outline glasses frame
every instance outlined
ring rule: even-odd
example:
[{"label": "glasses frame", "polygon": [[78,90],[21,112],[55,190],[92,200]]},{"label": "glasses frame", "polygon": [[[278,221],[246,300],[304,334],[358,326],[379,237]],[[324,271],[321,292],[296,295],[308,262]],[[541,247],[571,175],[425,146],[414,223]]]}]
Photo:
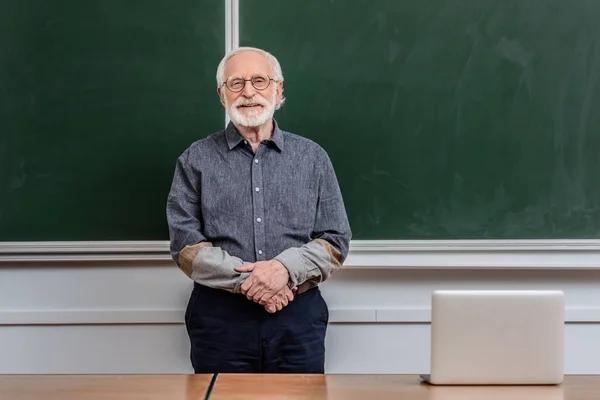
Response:
[{"label": "glasses frame", "polygon": [[[245,79],[240,77],[235,79],[238,79],[244,81],[244,83],[240,90],[236,91],[231,89],[227,84],[228,80],[223,82],[221,87],[225,87],[230,91],[234,93],[238,93],[242,92],[245,88],[247,82],[250,82],[252,86],[255,90],[262,91],[266,90],[270,85],[271,81],[274,82],[279,82],[279,81],[272,78],[268,75],[264,74],[266,75],[256,75],[249,79]],[[263,88],[260,89],[255,86],[253,80],[254,79],[258,77],[262,77],[265,76],[268,78],[267,84],[268,85]]]}]

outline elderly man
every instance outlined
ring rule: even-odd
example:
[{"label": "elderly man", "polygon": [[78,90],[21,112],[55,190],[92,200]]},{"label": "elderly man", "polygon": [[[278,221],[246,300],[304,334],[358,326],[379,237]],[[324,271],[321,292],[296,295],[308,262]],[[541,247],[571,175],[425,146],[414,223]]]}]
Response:
[{"label": "elderly man", "polygon": [[325,338],[329,312],[318,286],[341,266],[347,255],[351,233],[337,180],[327,153],[313,141],[281,130],[273,118],[274,111],[283,104],[283,76],[277,59],[266,51],[254,48],[240,48],[226,55],[217,68],[217,93],[231,120],[226,129],[195,142],[178,158],[167,206],[172,256],[182,271],[194,281],[194,287],[186,310],[185,321],[191,344],[191,361],[196,373],[324,373]]}]

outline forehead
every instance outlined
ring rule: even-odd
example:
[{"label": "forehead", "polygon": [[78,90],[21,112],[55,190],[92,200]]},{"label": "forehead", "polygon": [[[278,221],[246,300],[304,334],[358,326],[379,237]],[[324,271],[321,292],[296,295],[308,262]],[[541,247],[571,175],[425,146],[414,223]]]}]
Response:
[{"label": "forehead", "polygon": [[224,71],[225,73],[225,79],[232,76],[242,76],[248,78],[257,74],[266,74],[272,77],[273,71],[266,57],[261,53],[254,51],[245,51],[235,55],[226,62]]}]

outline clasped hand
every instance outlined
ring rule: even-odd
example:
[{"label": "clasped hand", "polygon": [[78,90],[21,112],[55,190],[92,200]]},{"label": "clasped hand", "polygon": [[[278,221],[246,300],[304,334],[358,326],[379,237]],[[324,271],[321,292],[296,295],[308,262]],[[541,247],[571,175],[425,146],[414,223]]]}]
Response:
[{"label": "clasped hand", "polygon": [[273,313],[282,309],[294,298],[295,288],[290,289],[287,284],[289,280],[289,273],[283,264],[275,259],[268,261],[261,261],[234,268],[237,273],[249,272],[250,274],[241,286],[241,291],[248,299],[263,305],[268,312]]}]

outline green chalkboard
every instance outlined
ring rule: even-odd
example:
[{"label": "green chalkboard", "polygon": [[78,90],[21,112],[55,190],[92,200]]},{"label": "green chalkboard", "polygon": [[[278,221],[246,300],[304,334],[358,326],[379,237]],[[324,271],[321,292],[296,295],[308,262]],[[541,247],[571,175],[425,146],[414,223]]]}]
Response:
[{"label": "green chalkboard", "polygon": [[0,241],[77,240],[129,240],[166,239],[168,235],[165,217],[166,198],[177,156],[194,141],[224,127],[224,112],[215,92],[215,71],[224,50],[224,2],[205,0],[116,0],[78,1],[2,0],[0,8]]},{"label": "green chalkboard", "polygon": [[[402,1],[244,0],[240,2],[240,44],[268,48],[280,59],[286,78],[286,105],[275,115],[283,128],[318,141],[328,152],[338,173],[355,239],[600,238],[600,23],[600,1],[544,1],[450,0]],[[214,70],[224,51],[224,3],[206,0],[59,1],[9,0],[0,1],[0,241],[109,240],[167,240],[165,201],[176,157],[192,142],[224,126],[224,113],[215,93]]]},{"label": "green chalkboard", "polygon": [[318,141],[329,152],[338,174],[355,239],[600,238],[600,1],[527,0],[323,1],[244,0],[240,2],[240,44],[266,48],[280,59],[285,77],[286,105],[275,115],[283,128]]}]

